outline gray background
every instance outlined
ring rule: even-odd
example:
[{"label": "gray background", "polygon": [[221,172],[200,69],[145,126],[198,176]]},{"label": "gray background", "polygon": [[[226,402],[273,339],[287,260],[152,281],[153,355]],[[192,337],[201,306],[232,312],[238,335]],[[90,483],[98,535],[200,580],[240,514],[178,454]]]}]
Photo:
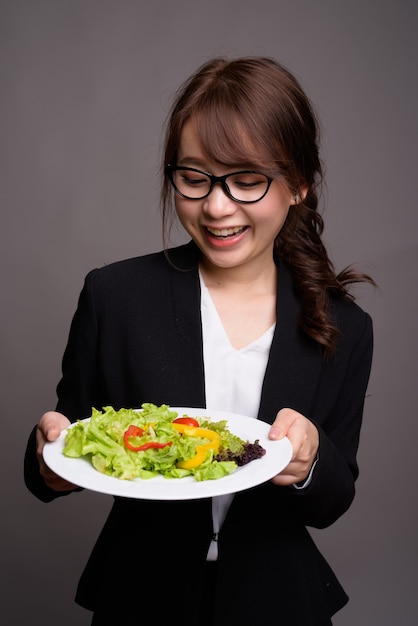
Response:
[{"label": "gray background", "polygon": [[[368,393],[359,459],[361,471],[356,499],[350,511],[330,529],[312,532],[352,599],[335,620],[335,626],[409,626],[418,623],[417,580],[417,321],[418,218],[416,197],[417,93],[417,5],[416,1],[338,0],[177,1],[14,0],[0,2],[1,280],[1,474],[2,488],[1,543],[1,622],[8,626],[30,624],[45,626],[88,625],[90,615],[72,602],[76,582],[111,503],[109,497],[86,492],[44,506],[27,492],[22,481],[22,460],[28,433],[41,414],[55,405],[55,390],[69,325],[84,276],[92,267],[161,248],[158,179],[161,127],[176,88],[203,60],[218,54],[271,55],[286,64],[300,79],[315,104],[323,125],[323,154],[327,175],[325,238],[337,270],[354,261],[375,276],[380,289],[356,288],[359,303],[373,315],[376,339],[374,367]],[[182,241],[182,233],[175,233],[174,241]],[[117,572],[103,572],[109,580]]]}]

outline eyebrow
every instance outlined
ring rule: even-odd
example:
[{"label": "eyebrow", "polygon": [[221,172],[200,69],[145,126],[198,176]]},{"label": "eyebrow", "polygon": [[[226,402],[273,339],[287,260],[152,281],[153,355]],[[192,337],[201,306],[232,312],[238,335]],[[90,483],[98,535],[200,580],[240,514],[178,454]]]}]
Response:
[{"label": "eyebrow", "polygon": [[[207,165],[205,161],[197,157],[189,156],[191,157],[185,156],[177,162],[177,165],[182,166],[196,167],[198,169],[203,169],[203,171],[209,171]],[[252,164],[246,161],[246,162],[230,164],[225,164],[219,163],[220,166],[224,166],[228,169],[239,171],[258,171],[258,169]]]},{"label": "eyebrow", "polygon": [[205,163],[203,160],[196,157],[189,157],[187,156],[178,161],[178,165],[183,165],[187,166],[188,165],[192,167],[194,166],[199,167],[205,167]]}]

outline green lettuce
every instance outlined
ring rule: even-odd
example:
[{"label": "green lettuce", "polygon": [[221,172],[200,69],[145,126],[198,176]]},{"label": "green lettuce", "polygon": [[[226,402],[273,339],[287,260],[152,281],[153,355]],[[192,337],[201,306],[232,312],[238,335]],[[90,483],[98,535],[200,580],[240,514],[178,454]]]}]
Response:
[{"label": "green lettuce", "polygon": [[[90,457],[93,467],[99,472],[125,480],[140,478],[146,480],[161,475],[168,479],[179,478],[192,475],[197,481],[212,480],[226,476],[237,469],[237,463],[231,459],[243,453],[246,443],[227,429],[227,420],[213,422],[206,418],[196,418],[201,428],[209,429],[218,433],[221,439],[220,452],[224,452],[224,457],[215,458],[213,449],[209,449],[205,461],[195,468],[187,469],[177,467],[178,462],[194,458],[196,445],[206,445],[209,439],[179,433],[171,423],[179,415],[167,405],[157,406],[151,403],[144,403],[140,411],[124,408],[117,410],[110,406],[104,407],[102,411],[93,408],[90,420],[79,421],[67,431],[63,452],[67,457],[78,458],[84,456]],[[164,447],[135,451],[128,448],[124,442],[124,434],[131,425],[137,426],[145,431],[132,439],[137,447],[152,440],[163,444],[169,444]]]}]

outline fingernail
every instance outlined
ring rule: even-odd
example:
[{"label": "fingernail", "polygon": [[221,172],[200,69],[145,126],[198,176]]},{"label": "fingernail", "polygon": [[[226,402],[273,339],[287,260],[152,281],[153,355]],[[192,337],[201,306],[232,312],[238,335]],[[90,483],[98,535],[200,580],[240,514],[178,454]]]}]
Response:
[{"label": "fingernail", "polygon": [[269,437],[271,439],[277,440],[282,438],[283,437],[283,433],[282,432],[279,428],[275,427],[270,428]]}]

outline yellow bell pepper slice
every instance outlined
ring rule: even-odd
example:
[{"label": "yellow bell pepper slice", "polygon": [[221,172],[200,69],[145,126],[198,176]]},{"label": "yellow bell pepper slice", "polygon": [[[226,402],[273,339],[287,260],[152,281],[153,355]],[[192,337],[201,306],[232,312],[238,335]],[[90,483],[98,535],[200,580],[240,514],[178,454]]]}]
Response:
[{"label": "yellow bell pepper slice", "polygon": [[180,461],[176,464],[178,468],[187,469],[192,469],[197,467],[205,461],[207,456],[207,451],[206,446],[196,446],[195,451],[195,456],[191,459],[189,459],[184,461]]},{"label": "yellow bell pepper slice", "polygon": [[177,462],[177,467],[184,469],[192,469],[198,466],[206,460],[208,450],[212,449],[216,451],[220,448],[221,438],[219,434],[212,430],[199,427],[195,427],[183,424],[176,424],[172,423],[172,426],[179,432],[187,436],[198,437],[209,439],[209,443],[207,444],[195,446],[195,456],[191,459]]},{"label": "yellow bell pepper slice", "polygon": [[184,424],[176,424],[172,423],[173,428],[174,428],[179,432],[188,436],[195,437],[199,437],[208,439],[219,447],[221,440],[220,435],[216,432],[212,430],[204,428],[191,426]]}]

